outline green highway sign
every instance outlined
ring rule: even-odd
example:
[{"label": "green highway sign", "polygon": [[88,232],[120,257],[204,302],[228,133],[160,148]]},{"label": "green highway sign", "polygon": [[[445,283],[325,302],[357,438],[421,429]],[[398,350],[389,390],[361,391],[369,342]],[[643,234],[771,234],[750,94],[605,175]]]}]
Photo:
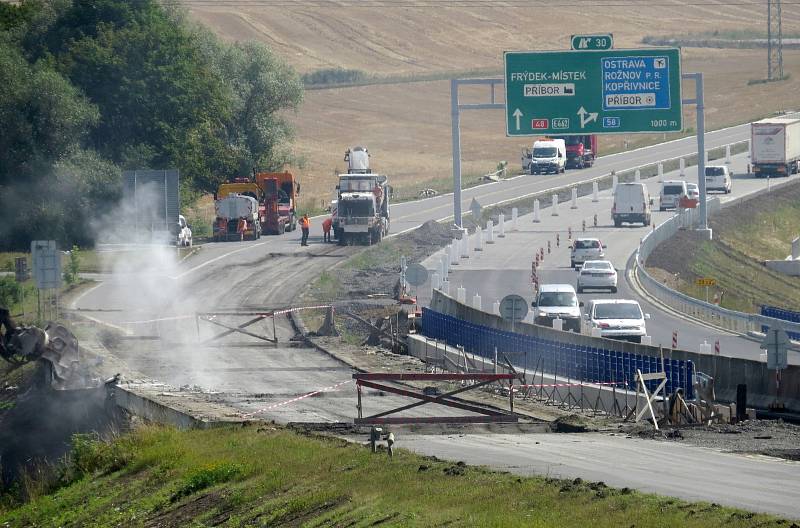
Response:
[{"label": "green highway sign", "polygon": [[598,34],[596,35],[571,35],[571,48],[574,50],[607,50],[613,48],[613,34]]},{"label": "green highway sign", "polygon": [[506,122],[508,136],[635,133],[671,132],[682,130],[681,70],[680,52],[677,48],[651,48],[647,49],[623,49],[588,51],[555,51],[505,52]]}]

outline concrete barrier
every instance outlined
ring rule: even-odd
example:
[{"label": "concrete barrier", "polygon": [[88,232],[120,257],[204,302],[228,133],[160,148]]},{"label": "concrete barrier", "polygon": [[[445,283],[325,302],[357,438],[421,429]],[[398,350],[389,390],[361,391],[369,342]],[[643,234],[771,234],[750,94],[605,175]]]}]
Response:
[{"label": "concrete barrier", "polygon": [[[766,408],[775,400],[775,372],[767,369],[764,362],[729,357],[699,354],[694,352],[657,347],[589,336],[545,327],[517,321],[513,328],[515,333],[561,342],[657,357],[663,352],[665,357],[673,359],[694,361],[695,372],[703,372],[715,378],[715,389],[718,400],[728,402],[736,402],[737,384],[746,384],[748,388],[748,404],[755,407]],[[512,323],[497,315],[477,310],[436,290],[431,300],[430,307],[439,312],[473,323],[504,331],[512,332]],[[800,366],[791,365],[781,373],[781,399],[789,411],[800,412]]]}]

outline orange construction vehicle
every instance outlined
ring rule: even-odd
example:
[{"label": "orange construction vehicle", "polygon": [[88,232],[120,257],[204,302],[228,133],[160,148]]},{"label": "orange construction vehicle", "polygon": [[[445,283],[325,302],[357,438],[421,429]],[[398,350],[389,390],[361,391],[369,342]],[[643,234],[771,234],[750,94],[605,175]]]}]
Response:
[{"label": "orange construction vehicle", "polygon": [[300,186],[291,173],[287,172],[274,173],[266,172],[255,173],[256,183],[263,193],[263,215],[261,221],[263,234],[281,234],[286,231],[292,231],[297,228],[296,201],[300,191]]},{"label": "orange construction vehicle", "polygon": [[266,172],[259,173],[254,170],[252,178],[238,178],[220,185],[215,196],[215,200],[221,200],[232,194],[248,196],[258,201],[258,223],[260,227],[260,234],[281,234],[287,231],[295,230],[297,226],[296,207],[296,200],[300,190],[300,186],[289,172],[272,173]]}]

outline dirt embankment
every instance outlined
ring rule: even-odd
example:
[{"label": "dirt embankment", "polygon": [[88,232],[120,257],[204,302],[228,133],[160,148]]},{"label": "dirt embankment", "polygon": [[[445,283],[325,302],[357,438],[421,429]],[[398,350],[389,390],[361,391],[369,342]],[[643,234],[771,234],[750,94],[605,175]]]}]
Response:
[{"label": "dirt embankment", "polygon": [[744,311],[757,312],[761,303],[800,311],[800,278],[787,276],[767,269],[762,262],[768,259],[783,259],[790,250],[791,240],[800,234],[800,184],[796,183],[771,193],[760,195],[725,208],[708,220],[715,236],[712,241],[704,241],[693,231],[681,231],[653,251],[646,263],[649,273],[671,287],[697,298],[705,299],[705,289],[694,285],[695,279],[703,277],[715,278],[718,285],[709,292],[710,298],[722,295],[722,307]]}]

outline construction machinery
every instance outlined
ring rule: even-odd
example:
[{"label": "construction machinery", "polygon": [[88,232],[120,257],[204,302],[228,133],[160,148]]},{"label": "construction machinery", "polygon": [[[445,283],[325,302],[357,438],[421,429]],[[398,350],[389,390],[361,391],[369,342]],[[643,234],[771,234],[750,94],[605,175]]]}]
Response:
[{"label": "construction machinery", "polygon": [[5,327],[5,333],[0,338],[0,357],[16,367],[34,361],[40,361],[45,367],[43,380],[45,385],[55,389],[67,389],[79,379],[83,382],[79,362],[79,350],[77,338],[65,327],[56,323],[48,322],[44,329],[34,326],[17,326],[10,317],[8,309],[0,307],[0,326]]},{"label": "construction machinery", "polygon": [[[254,169],[252,178],[237,178],[229,182],[221,184],[215,197],[217,202],[233,194],[253,198],[257,204],[257,222],[260,228],[257,238],[262,234],[267,235],[276,235],[295,230],[297,226],[296,201],[300,191],[300,186],[291,173],[287,172],[274,173],[270,172],[257,172]],[[227,229],[222,229],[221,219],[227,218],[231,220],[235,217],[223,217],[217,215],[214,231],[215,239],[226,239],[231,235],[238,234],[237,225],[229,224]],[[246,207],[245,201],[237,200],[242,207]],[[252,230],[248,228],[247,236],[252,238]],[[249,223],[249,210],[246,214]]]},{"label": "construction machinery", "polygon": [[297,198],[300,192],[300,185],[295,179],[292,173],[288,172],[273,173],[269,172],[254,173],[256,183],[263,193],[261,222],[263,234],[272,235],[282,234],[287,231],[294,231],[297,227],[298,220],[296,214]]},{"label": "construction machinery", "polygon": [[353,147],[345,152],[345,159],[348,163],[348,174],[339,174],[339,182],[337,186],[336,212],[332,219],[334,236],[341,245],[356,242],[375,244],[388,234],[390,225],[390,212],[389,207],[392,191],[386,176],[373,173],[369,165],[369,153],[365,147]]},{"label": "construction machinery", "polygon": [[250,195],[231,193],[222,198],[215,200],[215,210],[216,216],[213,228],[213,237],[215,241],[226,241],[232,238],[241,240],[246,239],[257,240],[261,235],[261,229],[259,205],[258,201]]}]

